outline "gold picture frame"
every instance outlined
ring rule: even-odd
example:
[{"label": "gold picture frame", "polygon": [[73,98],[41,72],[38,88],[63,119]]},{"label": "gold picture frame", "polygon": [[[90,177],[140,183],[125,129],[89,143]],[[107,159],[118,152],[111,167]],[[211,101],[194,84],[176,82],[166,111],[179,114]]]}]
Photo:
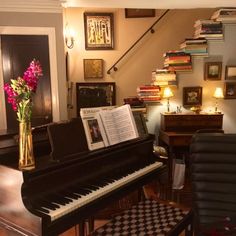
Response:
[{"label": "gold picture frame", "polygon": [[94,79],[103,78],[103,59],[83,59],[84,73],[84,79]]},{"label": "gold picture frame", "polygon": [[114,33],[113,26],[114,22],[113,18],[113,13],[93,13],[85,12],[84,15],[84,21],[85,43],[85,49],[88,50],[110,50],[114,48]]}]

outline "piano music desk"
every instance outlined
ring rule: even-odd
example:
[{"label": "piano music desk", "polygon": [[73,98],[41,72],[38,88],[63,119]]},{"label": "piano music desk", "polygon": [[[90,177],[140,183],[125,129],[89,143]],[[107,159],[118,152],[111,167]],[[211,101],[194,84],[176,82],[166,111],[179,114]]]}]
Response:
[{"label": "piano music desk", "polygon": [[191,141],[192,136],[197,130],[208,129],[212,129],[216,130],[218,129],[222,129],[223,123],[223,114],[214,114],[216,113],[210,114],[184,114],[161,114],[161,123],[159,133],[159,139],[160,145],[164,145],[168,147],[168,151],[169,157],[168,161],[169,175],[169,186],[172,186],[172,167],[173,157],[177,154],[179,150],[183,151],[188,152],[189,145]]}]

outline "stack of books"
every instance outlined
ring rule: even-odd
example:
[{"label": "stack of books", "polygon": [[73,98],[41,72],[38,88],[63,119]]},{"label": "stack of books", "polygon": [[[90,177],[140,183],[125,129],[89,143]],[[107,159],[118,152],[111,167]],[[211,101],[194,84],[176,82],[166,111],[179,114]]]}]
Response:
[{"label": "stack of books", "polygon": [[213,20],[207,19],[205,20],[197,20],[194,25],[195,30],[194,34],[194,38],[199,38],[203,37],[207,39],[223,39],[223,29],[222,24],[223,23],[219,22]]},{"label": "stack of books", "polygon": [[211,18],[212,20],[219,21],[225,23],[236,23],[236,8],[223,8],[221,9],[220,9],[214,12]]},{"label": "stack of books", "polygon": [[142,85],[137,88],[137,94],[139,98],[140,99],[145,102],[159,102],[161,99],[161,91],[160,86],[154,85]]},{"label": "stack of books", "polygon": [[163,55],[165,59],[164,62],[164,68],[171,71],[192,71],[191,55],[190,54],[179,50],[180,51],[175,50],[177,51],[169,51],[167,52]]},{"label": "stack of books", "polygon": [[194,56],[208,56],[208,52],[207,49],[208,45],[207,43],[207,39],[203,38],[195,38],[197,39],[191,38],[186,38],[185,41],[180,44],[180,48],[181,50]]},{"label": "stack of books", "polygon": [[177,85],[176,77],[176,73],[175,71],[171,71],[166,69],[156,69],[156,70],[152,72],[152,84],[160,86]]}]

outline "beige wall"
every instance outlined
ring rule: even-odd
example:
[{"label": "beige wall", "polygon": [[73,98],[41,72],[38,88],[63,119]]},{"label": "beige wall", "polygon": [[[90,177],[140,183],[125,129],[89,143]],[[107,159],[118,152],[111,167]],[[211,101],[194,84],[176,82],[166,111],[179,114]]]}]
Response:
[{"label": "beige wall", "polygon": [[[118,66],[118,71],[107,76],[106,72],[127,49],[147,30],[157,18],[125,18],[124,13],[124,9],[111,9],[99,10],[105,12],[113,12],[115,20],[115,49],[107,51],[86,51],[84,48],[84,35],[83,12],[98,12],[98,9],[69,9],[65,12],[69,23],[75,30],[77,34],[75,47],[69,51],[71,59],[70,68],[70,79],[75,82],[84,82],[83,69],[83,58],[100,58],[104,59],[105,65],[105,70],[104,79],[91,81],[109,81],[116,82],[117,90],[117,104],[121,106],[124,97],[135,95],[137,86],[150,83],[152,70],[163,67],[163,53],[169,50],[178,50],[181,42],[188,37],[192,37],[194,30],[194,22],[199,19],[209,19],[215,9],[171,10],[165,18],[155,27],[156,31],[154,34],[148,34],[145,38]],[[224,70],[221,81],[204,81],[204,62],[207,58],[199,57],[193,57],[193,72],[177,73],[179,86],[173,90],[175,95],[171,100],[171,110],[175,111],[177,106],[182,105],[182,97],[183,87],[194,86],[203,86],[203,111],[209,112],[214,110],[215,101],[212,96],[216,86],[224,87]],[[236,49],[232,41],[236,38],[235,25],[225,31],[225,40],[219,42],[213,41],[209,41],[209,49],[210,57],[220,53],[223,63],[223,68],[227,64],[235,62],[236,58]],[[224,127],[226,132],[236,132],[236,128],[233,121],[236,113],[231,109],[236,100],[219,100],[219,109],[224,112]],[[159,123],[160,113],[166,110],[166,101],[162,100],[163,105],[148,105],[148,128],[150,133],[157,133],[159,128]],[[71,117],[76,115],[75,109],[70,112]],[[75,94],[74,95],[74,107],[76,107]],[[157,14],[161,14],[158,9]]]},{"label": "beige wall", "polygon": [[[181,42],[187,37],[191,37],[194,31],[193,25],[196,19],[209,19],[214,9],[171,10],[165,18],[155,27],[156,31],[154,34],[148,34],[122,62],[118,66],[118,71],[107,76],[106,72],[116,61],[150,26],[157,18],[125,18],[124,9],[67,8],[63,15],[76,32],[75,48],[69,50],[69,77],[71,81],[76,82],[116,82],[117,88],[117,104],[121,106],[124,97],[135,95],[137,86],[150,83],[152,70],[163,67],[163,53],[169,50],[177,50]],[[56,39],[58,74],[59,82],[58,80],[60,103],[61,119],[67,119],[66,96],[65,61],[64,53],[63,34],[62,15],[53,13],[12,13],[0,12],[0,26],[16,26],[55,27],[56,31]],[[85,11],[90,12],[113,12],[115,23],[114,29],[115,37],[115,46],[114,50],[95,50],[85,51],[83,15]],[[224,75],[220,81],[204,81],[203,74],[204,58],[193,58],[193,72],[183,73],[178,73],[179,86],[173,90],[175,95],[171,101],[171,111],[175,110],[177,105],[182,105],[182,88],[188,86],[203,86],[203,107],[204,111],[208,111],[213,110],[215,100],[212,97],[213,91],[216,86],[224,86]],[[235,64],[236,58],[236,48],[233,43],[236,41],[236,24],[225,26],[225,39],[220,42],[209,42],[209,50],[211,56],[221,55],[223,63],[223,76],[224,74],[224,66],[228,64]],[[97,80],[84,80],[83,69],[83,59],[89,59],[92,58],[99,58],[103,59],[105,64],[104,73],[104,78]],[[228,132],[236,132],[236,128],[234,122],[236,113],[233,108],[235,105],[236,100],[220,100],[218,108],[224,112],[224,129]],[[150,133],[157,133],[159,126],[159,121],[160,113],[166,109],[164,100],[162,105],[148,106],[148,128]],[[76,109],[75,88],[73,94],[73,102],[74,108],[69,111],[69,117],[76,117]],[[161,10],[156,10],[157,15],[160,15]]]},{"label": "beige wall", "polygon": [[5,27],[9,26],[28,27],[48,27],[55,28],[56,45],[57,67],[57,72],[59,92],[59,101],[60,119],[63,120],[67,119],[67,110],[66,105],[67,107],[66,94],[66,88],[65,65],[64,41],[63,36],[63,17],[61,13],[28,13],[6,12],[0,12],[0,25]]}]

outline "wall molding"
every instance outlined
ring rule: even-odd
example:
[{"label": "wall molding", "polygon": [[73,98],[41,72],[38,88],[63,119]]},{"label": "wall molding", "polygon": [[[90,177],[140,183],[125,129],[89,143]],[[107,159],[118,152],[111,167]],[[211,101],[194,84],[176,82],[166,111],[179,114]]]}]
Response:
[{"label": "wall molding", "polygon": [[0,1],[0,12],[32,12],[51,13],[62,13],[62,8],[61,3],[64,1],[56,0],[33,0],[35,1],[29,0],[7,0],[5,1]]},{"label": "wall molding", "polygon": [[[52,105],[52,109],[53,121],[56,121],[55,122],[60,120],[59,98],[58,81],[57,63],[56,48],[56,43],[55,28],[49,27],[19,27],[5,26],[1,26],[0,29],[0,35],[47,35],[49,40],[49,55],[50,69],[51,87]],[[2,113],[3,113],[0,117],[0,129],[6,129],[7,126],[6,121],[6,113],[4,108]],[[2,59],[0,56],[0,90],[3,91],[3,76],[2,63]],[[2,92],[0,98],[0,103],[1,107],[5,107],[5,94],[6,93]],[[0,55],[2,54],[1,51],[1,47],[0,50]]]}]

